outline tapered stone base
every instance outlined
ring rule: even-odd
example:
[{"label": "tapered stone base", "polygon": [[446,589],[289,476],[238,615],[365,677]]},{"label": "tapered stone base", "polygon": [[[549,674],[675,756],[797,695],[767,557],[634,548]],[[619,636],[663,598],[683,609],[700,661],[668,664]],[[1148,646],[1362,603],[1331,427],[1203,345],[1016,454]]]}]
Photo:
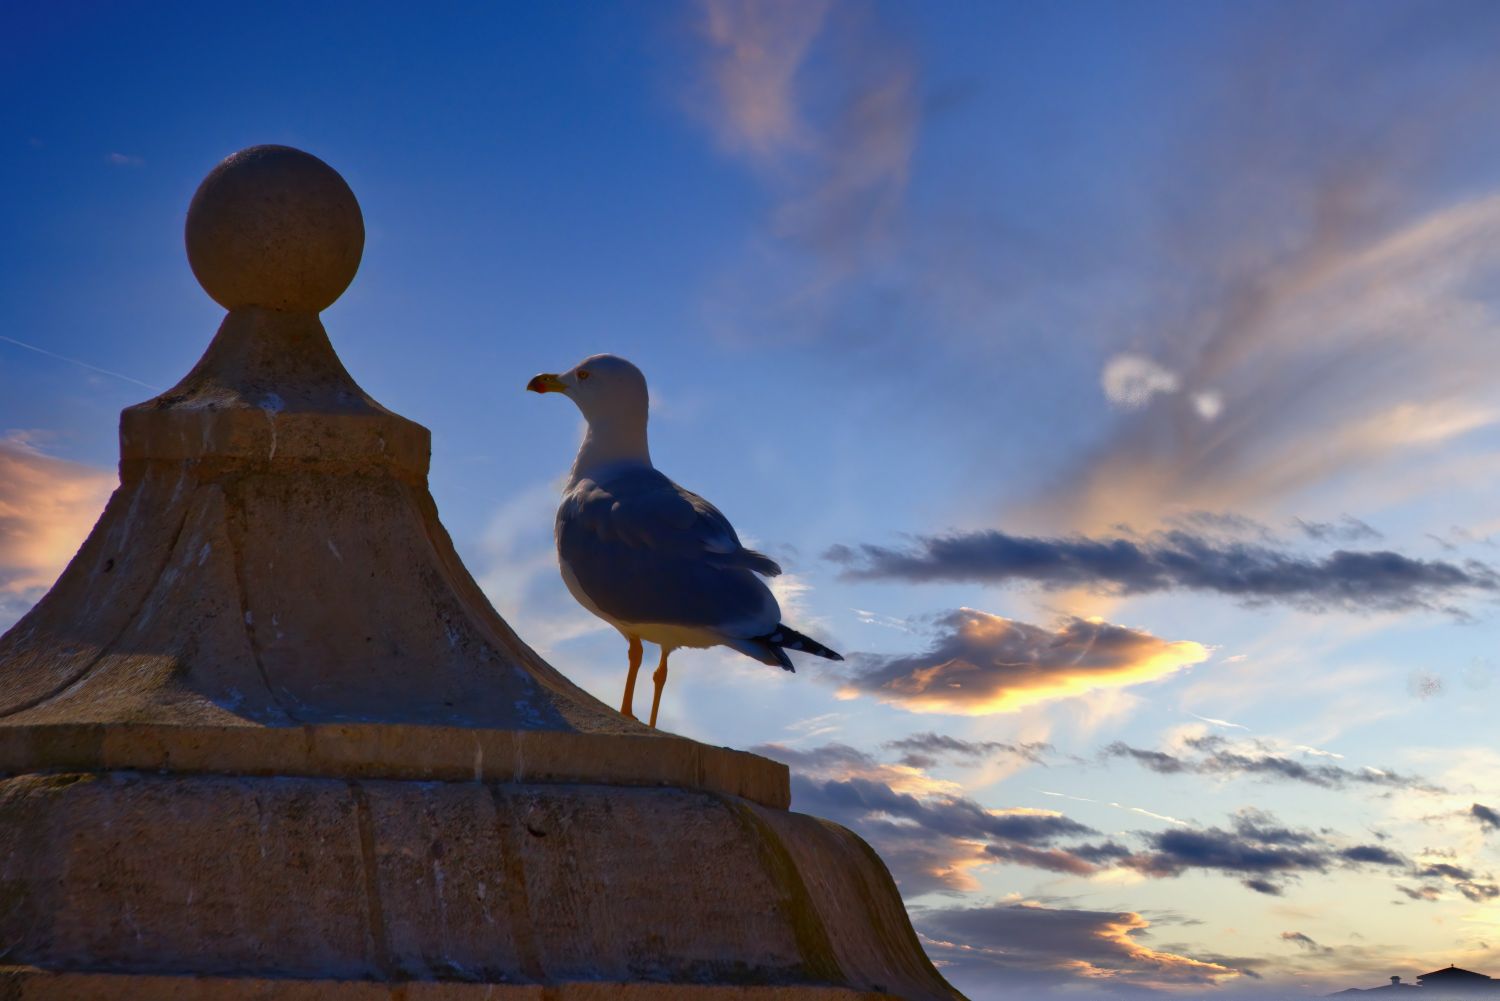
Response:
[{"label": "tapered stone base", "polygon": [[833,987],[781,986],[726,986],[605,982],[576,982],[549,986],[416,981],[397,984],[358,981],[300,980],[253,978],[183,977],[119,974],[58,974],[33,969],[0,967],[0,996],[10,1001],[898,1001],[895,995]]},{"label": "tapered stone base", "polygon": [[[956,996],[926,960],[884,866],[862,841],[839,826],[716,791],[575,784],[79,771],[12,775],[0,783],[0,939],[9,948],[3,960],[67,978],[18,973],[21,997],[301,998],[716,998],[707,988],[735,988],[723,997],[952,999]],[[226,993],[208,989],[204,977],[224,979]]]}]

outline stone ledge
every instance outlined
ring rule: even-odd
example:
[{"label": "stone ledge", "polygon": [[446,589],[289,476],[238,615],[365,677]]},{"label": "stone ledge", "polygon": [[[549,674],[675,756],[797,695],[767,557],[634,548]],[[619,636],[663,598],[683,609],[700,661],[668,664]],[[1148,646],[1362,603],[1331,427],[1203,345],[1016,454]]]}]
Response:
[{"label": "stone ledge", "polygon": [[576,982],[548,985],[417,981],[398,983],[357,981],[141,975],[107,973],[57,973],[26,967],[0,967],[0,996],[9,1001],[900,1001],[895,995],[839,987],[799,985],[729,986],[691,984],[604,982]]},{"label": "stone ledge", "polygon": [[318,724],[293,727],[79,723],[75,724],[0,725],[0,775],[61,771],[132,771],[241,776],[289,776],[392,780],[599,784],[674,788],[730,794],[777,810],[790,807],[788,767],[747,752],[701,744],[682,737],[484,729],[400,724]]}]

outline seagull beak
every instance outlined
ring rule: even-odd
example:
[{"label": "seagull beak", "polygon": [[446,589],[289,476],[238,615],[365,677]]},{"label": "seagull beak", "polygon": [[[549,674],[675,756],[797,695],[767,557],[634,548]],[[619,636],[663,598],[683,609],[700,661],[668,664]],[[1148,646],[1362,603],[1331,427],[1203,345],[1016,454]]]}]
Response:
[{"label": "seagull beak", "polygon": [[544,373],[538,375],[531,379],[527,385],[527,390],[539,393],[562,392],[567,388],[557,375]]}]

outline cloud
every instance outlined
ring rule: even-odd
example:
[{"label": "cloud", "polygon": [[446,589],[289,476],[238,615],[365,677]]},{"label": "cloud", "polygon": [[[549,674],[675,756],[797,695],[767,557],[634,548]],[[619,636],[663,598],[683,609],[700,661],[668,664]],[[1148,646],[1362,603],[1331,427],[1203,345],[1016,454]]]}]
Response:
[{"label": "cloud", "polygon": [[145,162],[143,158],[138,156],[125,154],[118,152],[110,152],[105,157],[105,162],[113,166],[128,167],[139,167],[143,166]]},{"label": "cloud", "polygon": [[1096,831],[1055,811],[1024,808],[991,809],[967,797],[956,784],[935,779],[912,765],[883,763],[866,752],[838,743],[805,750],[772,744],[751,749],[791,766],[793,802],[797,809],[843,823],[870,841],[887,863],[903,894],[909,898],[934,891],[952,893],[978,889],[970,869],[1003,862],[1071,875],[1087,876],[1129,854],[1127,848],[1107,842],[1062,846],[1059,842],[1092,836]]},{"label": "cloud", "polygon": [[1134,354],[1119,354],[1106,363],[1101,376],[1101,385],[1110,403],[1123,409],[1136,410],[1146,406],[1154,396],[1176,393],[1180,386],[1180,380],[1177,375],[1149,359]]},{"label": "cloud", "polygon": [[944,758],[974,761],[996,755],[1014,756],[1035,764],[1045,764],[1045,754],[1053,748],[1047,742],[1026,742],[1016,743],[992,741],[972,742],[933,732],[926,732],[887,742],[882,747],[903,752],[900,762],[904,765],[916,768],[930,768]]},{"label": "cloud", "polygon": [[1470,814],[1480,825],[1486,831],[1500,830],[1500,813],[1490,807],[1475,802],[1470,809]]},{"label": "cloud", "polygon": [[1245,886],[1263,894],[1282,895],[1286,880],[1305,873],[1326,873],[1334,868],[1405,867],[1409,864],[1400,856],[1377,845],[1360,844],[1340,846],[1333,842],[1328,834],[1294,830],[1278,825],[1268,813],[1246,810],[1235,816],[1232,831],[1217,827],[1194,829],[1175,828],[1144,834],[1147,848],[1123,860],[1122,864],[1155,878],[1171,878],[1193,870],[1209,871],[1241,877]]},{"label": "cloud", "polygon": [[771,0],[765,3],[748,0],[708,0],[699,5],[701,38],[709,49],[707,70],[712,83],[711,99],[699,110],[726,149],[759,158],[773,158],[808,146],[812,141],[803,117],[797,83],[810,47],[824,26],[830,4],[816,0]]},{"label": "cloud", "polygon": [[[1446,862],[1425,862],[1411,866],[1406,875],[1418,880],[1445,880],[1466,899],[1474,903],[1484,903],[1500,897],[1500,886],[1493,882],[1488,874],[1480,875],[1467,866]],[[1397,889],[1410,899],[1426,902],[1436,901],[1443,896],[1442,886],[1428,882],[1415,889],[1397,885]]]},{"label": "cloud", "polygon": [[1300,518],[1294,519],[1294,523],[1301,532],[1309,538],[1321,542],[1344,542],[1375,541],[1383,538],[1381,533],[1366,523],[1345,513],[1335,522],[1322,522],[1308,521]]},{"label": "cloud", "polygon": [[1396,889],[1404,895],[1413,900],[1421,902],[1436,902],[1442,898],[1442,891],[1438,886],[1426,885],[1414,888],[1398,885]]},{"label": "cloud", "polygon": [[[1050,484],[1028,511],[1045,524],[1092,532],[1123,519],[1146,525],[1174,504],[1263,508],[1306,490],[1357,476],[1372,488],[1405,489],[1390,477],[1392,463],[1419,464],[1431,458],[1431,446],[1493,423],[1494,301],[1486,292],[1500,263],[1500,197],[1434,205],[1434,192],[1465,190],[1448,179],[1479,155],[1476,138],[1500,124],[1500,110],[1480,105],[1499,73],[1488,52],[1495,29],[1494,9],[1480,3],[1457,10],[1450,26],[1411,45],[1412,21],[1393,7],[1354,28],[1334,9],[1269,16],[1261,28],[1240,33],[1215,59],[1221,78],[1203,77],[1195,91],[1214,113],[1182,117],[1188,124],[1162,156],[1160,195],[1151,230],[1140,239],[1139,264],[1130,274],[1139,307],[1120,311],[1100,357],[1127,345],[1179,379],[1183,394],[1119,416],[1098,444]],[[1190,395],[1210,389],[1220,395],[1223,413],[1210,423],[1192,408]],[[1354,100],[1308,99],[1319,94],[1368,95]]]},{"label": "cloud", "polygon": [[1024,707],[1102,689],[1117,688],[1159,680],[1207,659],[1210,651],[1196,642],[1163,640],[1143,631],[1098,621],[1066,617],[1052,630],[963,607],[938,618],[932,645],[923,653],[901,656],[855,654],[842,675],[841,698],[867,694],[910,711],[978,715],[1015,711]]},{"label": "cloud", "polygon": [[1217,735],[1187,736],[1182,745],[1193,754],[1137,748],[1123,742],[1114,742],[1101,749],[1102,757],[1130,759],[1158,774],[1170,775],[1183,774],[1206,775],[1230,778],[1245,776],[1297,782],[1329,789],[1341,789],[1351,786],[1368,786],[1435,793],[1443,790],[1422,778],[1382,769],[1352,769],[1329,763],[1307,763],[1289,756],[1261,740],[1233,742]]},{"label": "cloud", "polygon": [[1500,897],[1500,887],[1492,883],[1483,883],[1465,880],[1456,882],[1455,886],[1465,898],[1474,903],[1482,903]]},{"label": "cloud", "polygon": [[1235,877],[1251,891],[1280,897],[1298,876],[1344,870],[1382,869],[1421,880],[1444,880],[1472,899],[1487,899],[1500,891],[1468,868],[1445,862],[1415,864],[1384,845],[1349,841],[1333,831],[1291,828],[1266,811],[1244,808],[1233,814],[1227,826],[1200,827],[1179,819],[1113,803],[1108,805],[1153,817],[1175,826],[1104,837],[1094,828],[1056,811],[1015,807],[996,810],[968,797],[957,784],[933,778],[917,767],[880,761],[872,755],[842,743],[801,750],[771,743],[751,750],[790,765],[794,808],[845,824],[872,843],[886,861],[907,899],[930,893],[956,894],[980,889],[974,870],[997,864],[1015,865],[1068,876],[1094,879],[1127,874],[1133,878],[1171,879],[1193,870]]},{"label": "cloud", "polygon": [[1171,990],[1186,987],[1217,987],[1242,975],[1246,970],[1147,946],[1142,941],[1152,923],[1139,913],[1057,908],[1026,902],[915,910],[913,917],[929,954],[957,984],[975,992],[971,984],[1021,995],[1054,986],[1130,988]]},{"label": "cloud", "polygon": [[704,86],[697,88],[696,117],[708,124],[722,148],[748,161],[776,195],[771,224],[775,237],[811,255],[824,266],[814,285],[829,287],[856,271],[872,246],[886,237],[903,203],[920,117],[912,52],[878,22],[872,8],[812,0],[700,0],[697,32],[702,44]]},{"label": "cloud", "polygon": [[1209,390],[1191,394],[1190,401],[1195,412],[1205,421],[1215,421],[1223,411],[1224,403],[1223,394],[1213,390]]},{"label": "cloud", "polygon": [[1102,594],[1122,596],[1170,591],[1192,591],[1222,594],[1252,604],[1277,602],[1308,610],[1398,610],[1435,607],[1465,593],[1500,591],[1500,576],[1479,561],[1453,562],[1410,558],[1394,552],[1338,550],[1325,556],[1304,556],[1259,543],[1229,540],[1178,529],[1153,533],[1144,537],[1033,537],[988,530],[919,537],[912,548],[901,550],[869,544],[831,547],[823,556],[844,566],[843,577],[856,580],[897,580],[916,582],[1031,583],[1049,590],[1081,588]]},{"label": "cloud", "polygon": [[1284,941],[1289,942],[1309,952],[1324,955],[1331,954],[1336,950],[1322,945],[1304,933],[1295,931],[1283,931],[1279,937]]},{"label": "cloud", "polygon": [[115,473],[46,456],[34,444],[38,435],[12,431],[0,438],[0,628],[6,627],[40,597],[70,560],[98,518],[117,481]]}]

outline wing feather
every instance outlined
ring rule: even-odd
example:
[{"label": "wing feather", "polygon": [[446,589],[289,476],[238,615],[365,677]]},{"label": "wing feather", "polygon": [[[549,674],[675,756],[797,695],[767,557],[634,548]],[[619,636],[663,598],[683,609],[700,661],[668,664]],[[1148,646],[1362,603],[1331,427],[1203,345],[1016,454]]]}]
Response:
[{"label": "wing feather", "polygon": [[590,600],[607,615],[624,622],[667,624],[714,629],[731,636],[751,636],[779,622],[779,607],[769,589],[755,574],[780,574],[780,568],[772,559],[743,546],[728,519],[710,503],[651,468],[616,475],[603,483],[582,479],[565,496],[557,514],[556,535],[559,556]]}]

